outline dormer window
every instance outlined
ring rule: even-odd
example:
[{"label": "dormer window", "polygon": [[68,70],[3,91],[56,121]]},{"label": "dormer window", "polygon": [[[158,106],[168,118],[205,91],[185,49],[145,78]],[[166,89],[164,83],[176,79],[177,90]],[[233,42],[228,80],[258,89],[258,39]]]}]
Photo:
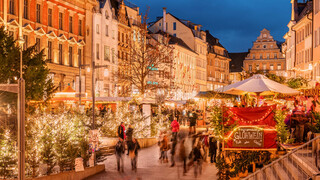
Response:
[{"label": "dormer window", "polygon": [[109,16],[107,10],[105,13],[105,18],[108,19],[109,19]]},{"label": "dormer window", "polygon": [[263,48],[267,48],[267,45],[263,45]]}]

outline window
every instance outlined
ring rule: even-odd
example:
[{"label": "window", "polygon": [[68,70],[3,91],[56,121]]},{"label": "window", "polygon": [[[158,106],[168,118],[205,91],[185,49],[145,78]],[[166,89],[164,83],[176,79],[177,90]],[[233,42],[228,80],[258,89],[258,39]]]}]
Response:
[{"label": "window", "polygon": [[110,61],[110,47],[105,45],[104,48],[104,60],[109,61]]},{"label": "window", "polygon": [[52,9],[49,8],[48,11],[48,26],[52,26]]},{"label": "window", "polygon": [[252,59],[255,59],[255,54],[253,54],[252,57]]},{"label": "window", "polygon": [[80,37],[81,35],[82,37],[82,20],[79,20],[78,29]]},{"label": "window", "polygon": [[277,58],[277,54],[275,52],[274,57],[276,60]]},{"label": "window", "polygon": [[249,65],[249,71],[252,71],[252,65]]},{"label": "window", "polygon": [[63,45],[61,44],[59,44],[59,64],[62,65],[63,65]]},{"label": "window", "polygon": [[116,62],[115,61],[115,51],[113,47],[112,49],[112,63]]},{"label": "window", "polygon": [[267,45],[263,45],[264,50],[266,47],[267,49]]},{"label": "window", "polygon": [[176,30],[176,22],[174,22],[173,25],[173,30]]},{"label": "window", "polygon": [[41,13],[41,6],[42,5],[38,4],[36,6],[36,22],[38,23],[42,22],[40,21]]},{"label": "window", "polygon": [[24,6],[23,17],[26,19],[28,19],[28,0],[24,0]]},{"label": "window", "polygon": [[115,39],[115,32],[116,31],[112,30],[112,38]]},{"label": "window", "polygon": [[176,33],[174,33],[173,36],[176,37]]},{"label": "window", "polygon": [[14,0],[10,0],[9,3],[9,12],[10,14],[14,14]]},{"label": "window", "polygon": [[99,59],[100,59],[99,54],[99,44],[96,44],[96,58]]},{"label": "window", "polygon": [[99,34],[100,33],[99,30],[99,24],[96,24],[96,33]]},{"label": "window", "polygon": [[23,50],[26,50],[28,47],[28,36],[27,35],[23,35],[24,42],[23,45]]},{"label": "window", "polygon": [[267,59],[271,58],[270,57],[269,52],[267,55]]},{"label": "window", "polygon": [[263,59],[263,55],[261,53],[260,55],[260,59]]},{"label": "window", "polygon": [[72,27],[73,23],[73,19],[70,15],[69,20],[69,32],[72,33],[73,33],[73,25]]},{"label": "window", "polygon": [[59,13],[59,29],[62,30],[63,30],[63,15],[60,11]]},{"label": "window", "polygon": [[108,29],[108,25],[106,25],[105,31],[105,35],[108,36],[109,36]]},{"label": "window", "polygon": [[72,68],[73,64],[73,49],[70,45],[69,50],[69,66],[71,66]]},{"label": "window", "polygon": [[124,33],[122,33],[122,41],[124,44]]},{"label": "window", "polygon": [[159,26],[161,26],[161,23],[159,23]]},{"label": "window", "polygon": [[273,64],[270,64],[270,70],[274,70],[274,68]]},{"label": "window", "polygon": [[47,56],[51,63],[52,57],[52,42],[50,41],[48,41],[48,55]]},{"label": "window", "polygon": [[36,38],[36,48],[37,52],[40,52],[41,45],[41,41],[40,38]]},{"label": "window", "polygon": [[78,49],[78,66],[80,67],[82,63],[82,50],[80,49]]},{"label": "window", "polygon": [[281,64],[277,64],[277,69],[280,70],[281,70]]},{"label": "window", "polygon": [[256,70],[259,70],[259,65],[256,65]]},{"label": "window", "polygon": [[268,69],[266,68],[266,64],[263,64],[263,70],[264,70]]}]

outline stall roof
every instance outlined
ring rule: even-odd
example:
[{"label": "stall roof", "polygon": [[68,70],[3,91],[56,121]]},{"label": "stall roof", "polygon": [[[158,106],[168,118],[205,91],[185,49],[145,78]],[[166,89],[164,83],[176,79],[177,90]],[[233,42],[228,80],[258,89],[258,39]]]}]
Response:
[{"label": "stall roof", "polygon": [[[96,97],[95,99],[96,101],[105,102],[111,102],[124,101],[128,101],[132,100],[132,97]],[[89,101],[92,101],[92,97],[91,97],[87,99],[91,100]]]}]

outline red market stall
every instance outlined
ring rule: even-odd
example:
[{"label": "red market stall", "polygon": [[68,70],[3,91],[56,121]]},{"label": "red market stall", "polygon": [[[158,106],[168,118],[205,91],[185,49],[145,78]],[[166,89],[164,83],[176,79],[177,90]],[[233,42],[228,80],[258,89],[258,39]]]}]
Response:
[{"label": "red market stall", "polygon": [[225,126],[228,126],[236,124],[235,128],[231,131],[227,133],[225,137],[226,141],[224,146],[225,150],[276,150],[277,146],[276,142],[277,134],[275,126],[277,125],[274,119],[274,111],[276,107],[274,104],[273,106],[269,106],[250,108],[225,107],[224,113],[224,117],[226,120],[224,123]]}]

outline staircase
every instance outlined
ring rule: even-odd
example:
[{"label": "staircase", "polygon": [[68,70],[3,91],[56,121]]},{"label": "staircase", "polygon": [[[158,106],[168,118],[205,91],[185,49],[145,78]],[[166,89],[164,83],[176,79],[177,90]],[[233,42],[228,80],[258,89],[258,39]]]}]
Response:
[{"label": "staircase", "polygon": [[247,180],[320,180],[320,136],[311,140],[283,156],[257,171],[243,179]]}]

